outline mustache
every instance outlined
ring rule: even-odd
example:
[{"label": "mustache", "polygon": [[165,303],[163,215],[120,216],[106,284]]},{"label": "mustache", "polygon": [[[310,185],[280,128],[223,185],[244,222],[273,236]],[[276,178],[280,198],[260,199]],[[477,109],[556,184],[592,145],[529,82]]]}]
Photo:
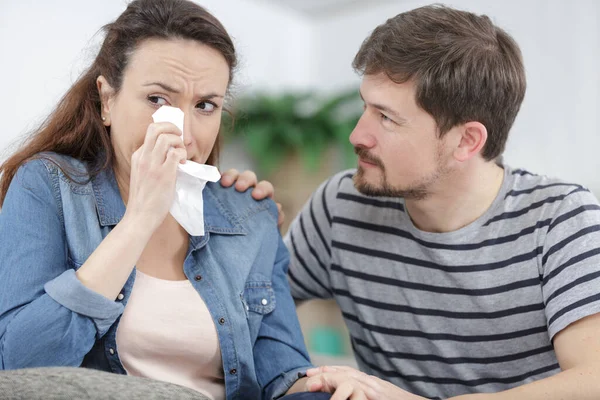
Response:
[{"label": "mustache", "polygon": [[370,163],[372,163],[383,169],[383,164],[380,158],[377,157],[369,153],[370,152],[366,149],[361,147],[354,147],[354,151],[358,157]]}]

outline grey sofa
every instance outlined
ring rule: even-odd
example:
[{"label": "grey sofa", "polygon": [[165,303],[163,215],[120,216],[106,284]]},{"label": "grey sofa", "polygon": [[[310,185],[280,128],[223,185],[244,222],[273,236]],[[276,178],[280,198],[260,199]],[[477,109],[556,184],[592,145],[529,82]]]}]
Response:
[{"label": "grey sofa", "polygon": [[193,390],[173,384],[142,378],[115,374],[83,368],[72,368],[55,367],[51,368],[39,368],[4,371],[0,371],[0,400],[50,400],[69,399],[118,400],[153,400],[166,399],[189,400],[208,400],[208,398]]}]

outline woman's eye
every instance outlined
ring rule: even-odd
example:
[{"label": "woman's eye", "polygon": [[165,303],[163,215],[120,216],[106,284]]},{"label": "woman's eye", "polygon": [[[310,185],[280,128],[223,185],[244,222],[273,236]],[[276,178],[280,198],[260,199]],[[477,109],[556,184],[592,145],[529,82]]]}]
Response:
[{"label": "woman's eye", "polygon": [[163,98],[159,96],[149,96],[148,99],[151,103],[162,106],[168,104],[166,100]]},{"label": "woman's eye", "polygon": [[213,112],[216,107],[213,103],[207,102],[201,102],[197,104],[197,108],[198,108],[205,112]]}]

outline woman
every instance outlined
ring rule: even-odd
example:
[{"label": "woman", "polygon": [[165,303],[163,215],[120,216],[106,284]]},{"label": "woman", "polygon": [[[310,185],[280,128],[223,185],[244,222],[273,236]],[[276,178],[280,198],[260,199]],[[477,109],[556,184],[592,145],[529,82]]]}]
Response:
[{"label": "woman", "polygon": [[[46,122],[25,146],[2,165],[0,231],[0,366],[5,369],[47,366],[81,366],[168,381],[196,389],[215,399],[269,399],[304,390],[302,375],[310,365],[286,279],[288,256],[277,229],[277,209],[272,201],[253,202],[250,196],[209,183],[204,190],[205,236],[191,237],[168,212],[173,201],[177,167],[188,160],[211,164],[217,160],[219,129],[224,102],[237,60],[232,41],[219,21],[198,5],[186,0],[135,0],[115,22],[105,26],[106,38],[94,63],[70,89]],[[163,105],[178,107],[185,112],[184,132],[169,122],[152,123],[152,114]]]}]

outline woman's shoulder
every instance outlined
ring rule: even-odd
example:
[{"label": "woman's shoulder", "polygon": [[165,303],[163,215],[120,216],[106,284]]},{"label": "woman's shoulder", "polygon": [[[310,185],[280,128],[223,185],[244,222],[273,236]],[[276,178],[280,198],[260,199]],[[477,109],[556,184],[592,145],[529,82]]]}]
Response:
[{"label": "woman's shoulder", "polygon": [[75,158],[65,155],[53,152],[43,152],[37,154],[25,162],[20,166],[19,171],[45,172],[49,174],[58,175],[69,175],[88,176],[88,170],[85,163]]},{"label": "woman's shoulder", "polygon": [[225,214],[235,218],[239,223],[249,219],[267,215],[277,221],[278,215],[277,207],[274,201],[269,198],[261,200],[255,200],[251,195],[253,189],[249,189],[244,192],[239,192],[233,187],[224,187],[218,182],[208,182],[205,191],[210,199],[216,203],[215,205]]},{"label": "woman's shoulder", "polygon": [[91,182],[86,163],[69,156],[50,152],[45,152],[37,154],[25,162],[19,167],[11,181],[9,191],[13,196],[17,193],[23,192],[53,194],[53,197],[58,198],[66,191],[79,195],[93,193]]},{"label": "woman's shoulder", "polygon": [[80,175],[88,175],[87,163],[70,156],[53,152],[43,152],[36,155],[34,159],[30,160],[29,162],[36,162],[43,164],[50,172],[59,173],[67,173],[69,174],[74,173]]}]

